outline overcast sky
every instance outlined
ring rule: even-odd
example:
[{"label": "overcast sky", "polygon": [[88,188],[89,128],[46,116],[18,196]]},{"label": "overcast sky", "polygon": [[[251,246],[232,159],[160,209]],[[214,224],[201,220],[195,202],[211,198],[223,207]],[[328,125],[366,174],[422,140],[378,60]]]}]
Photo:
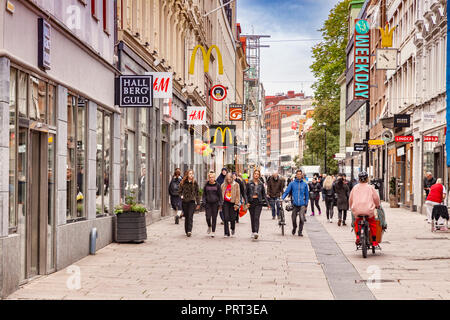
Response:
[{"label": "overcast sky", "polygon": [[331,10],[340,0],[237,0],[237,19],[241,26],[243,34],[267,34],[272,36],[268,39],[262,39],[262,43],[269,44],[271,48],[261,48],[261,75],[267,96],[291,90],[298,92],[302,90],[308,95],[312,95],[311,85],[313,84],[314,78],[309,68],[312,62],[311,49],[318,41],[286,42],[275,42],[279,40],[308,39],[320,39],[322,34],[316,30],[321,28]]}]

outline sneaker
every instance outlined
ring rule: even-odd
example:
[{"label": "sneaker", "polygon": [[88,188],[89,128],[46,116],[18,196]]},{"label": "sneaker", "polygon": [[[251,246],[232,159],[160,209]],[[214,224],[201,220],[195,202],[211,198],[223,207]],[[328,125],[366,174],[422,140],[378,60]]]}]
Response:
[{"label": "sneaker", "polygon": [[338,222],[338,226],[341,226],[341,220],[339,218]]},{"label": "sneaker", "polygon": [[295,235],[296,231],[296,228],[293,228],[292,233],[292,235]]},{"label": "sneaker", "polygon": [[313,211],[310,216],[314,216],[315,214]]},{"label": "sneaker", "polygon": [[255,233],[254,238],[255,240],[258,239],[258,233]]},{"label": "sneaker", "polygon": [[215,232],[212,232],[210,236],[213,238],[215,237]]},{"label": "sneaker", "polygon": [[343,226],[346,226],[346,222],[344,220],[342,223]]},{"label": "sneaker", "polygon": [[187,237],[191,237],[192,233],[190,232],[188,232],[187,235]]},{"label": "sneaker", "polygon": [[256,233],[252,233],[251,236],[251,238],[254,238],[255,234]]},{"label": "sneaker", "polygon": [[299,233],[298,236],[303,237],[303,234],[301,233]]},{"label": "sneaker", "polygon": [[210,234],[212,229],[211,227],[208,227],[207,232],[207,234]]},{"label": "sneaker", "polygon": [[275,220],[275,216],[274,217],[273,215],[272,220]]},{"label": "sneaker", "polygon": [[175,217],[175,224],[179,224],[179,220],[180,218],[177,214]]},{"label": "sneaker", "polygon": [[321,211],[319,211],[319,217],[321,215]]},{"label": "sneaker", "polygon": [[378,245],[379,245],[377,241],[373,241],[372,243],[373,247],[378,247]]},{"label": "sneaker", "polygon": [[329,223],[332,223],[332,219],[329,219]]}]

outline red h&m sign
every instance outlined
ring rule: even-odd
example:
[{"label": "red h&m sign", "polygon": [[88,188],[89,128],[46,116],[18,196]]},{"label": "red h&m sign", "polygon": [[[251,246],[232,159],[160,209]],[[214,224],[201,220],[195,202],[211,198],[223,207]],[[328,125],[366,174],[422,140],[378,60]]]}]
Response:
[{"label": "red h&m sign", "polygon": [[396,136],[395,138],[395,142],[412,142],[414,141],[414,137],[412,136]]},{"label": "red h&m sign", "polygon": [[296,122],[292,122],[291,127],[291,129],[296,130],[298,126],[298,123]]},{"label": "red h&m sign", "polygon": [[206,124],[206,107],[191,106],[187,106],[187,125],[202,125]]},{"label": "red h&m sign", "polygon": [[438,142],[438,136],[424,136],[423,139],[424,142]]},{"label": "red h&m sign", "polygon": [[173,89],[173,73],[169,72],[146,72],[147,75],[152,75],[153,77],[153,90],[154,98],[167,99],[172,99]]},{"label": "red h&m sign", "polygon": [[354,90],[353,100],[370,100],[370,25],[366,20],[356,19],[355,21],[354,44],[354,67],[353,92]]}]

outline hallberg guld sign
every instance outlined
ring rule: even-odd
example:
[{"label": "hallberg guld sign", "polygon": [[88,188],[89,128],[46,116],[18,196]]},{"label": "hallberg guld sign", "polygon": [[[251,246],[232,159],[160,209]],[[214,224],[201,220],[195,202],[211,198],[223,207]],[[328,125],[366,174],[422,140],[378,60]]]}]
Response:
[{"label": "hallberg guld sign", "polygon": [[366,20],[356,19],[355,22],[354,45],[354,91],[353,100],[370,100],[370,28],[369,24]]}]

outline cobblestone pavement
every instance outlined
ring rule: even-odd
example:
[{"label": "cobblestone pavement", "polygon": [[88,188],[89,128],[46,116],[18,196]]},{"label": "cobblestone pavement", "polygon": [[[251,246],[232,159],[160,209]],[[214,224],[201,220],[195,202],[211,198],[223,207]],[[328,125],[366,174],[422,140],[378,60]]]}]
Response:
[{"label": "cobblestone pavement", "polygon": [[[343,289],[356,287],[371,296],[380,299],[450,299],[450,235],[446,233],[431,233],[424,216],[401,209],[387,209],[388,232],[383,237],[382,252],[363,260],[360,250],[355,252],[354,237],[350,226],[337,227],[337,212],[333,223],[328,223],[324,217],[308,217],[303,238],[291,235],[291,223],[289,213],[286,234],[283,238],[279,229],[268,210],[264,210],[261,219],[260,239],[256,241],[250,239],[250,222],[247,214],[238,225],[236,238],[223,239],[223,225],[219,224],[215,239],[206,236],[206,224],[203,214],[195,214],[193,236],[188,239],[184,234],[183,219],[179,225],[175,225],[172,218],[150,225],[148,229],[148,240],[142,244],[112,244],[98,251],[95,256],[88,256],[69,267],[48,276],[43,276],[27,284],[7,298],[12,299],[313,299],[351,299],[351,296],[342,295]],[[79,289],[68,289],[74,275],[70,272],[79,267],[81,279]],[[373,277],[378,277],[382,282],[370,283]],[[327,255],[334,256],[337,260],[328,260]],[[320,239],[315,237],[318,231],[321,235]]]}]

